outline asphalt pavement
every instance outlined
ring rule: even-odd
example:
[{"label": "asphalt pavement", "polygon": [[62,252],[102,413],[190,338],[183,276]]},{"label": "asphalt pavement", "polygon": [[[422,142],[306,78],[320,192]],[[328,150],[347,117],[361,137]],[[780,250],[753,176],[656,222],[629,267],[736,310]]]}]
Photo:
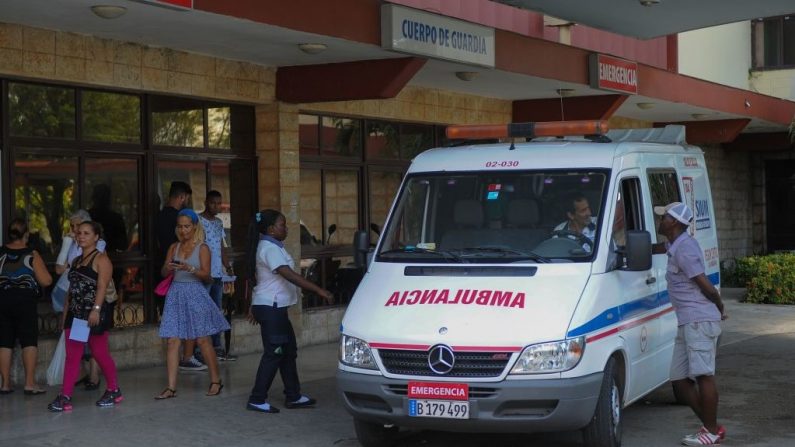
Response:
[{"label": "asphalt pavement", "polygon": [[[299,367],[304,392],[317,398],[319,403],[315,409],[284,410],[281,384],[277,378],[270,401],[283,409],[280,414],[263,414],[244,410],[259,359],[257,355],[243,356],[236,362],[223,363],[221,367],[225,388],[219,397],[204,397],[209,381],[206,372],[180,373],[177,399],[156,401],[152,398],[166,386],[165,367],[120,371],[120,384],[126,400],[112,409],[94,406],[102,391],[75,391],[73,412],[57,414],[48,412],[46,406],[57,394],[57,388],[50,388],[43,396],[24,396],[19,386],[14,393],[0,396],[0,447],[59,446],[169,447],[174,446],[207,447],[236,446],[327,446],[358,447],[350,417],[343,408],[335,390],[334,374],[336,368],[337,344],[303,347],[299,352]],[[739,303],[742,289],[726,289],[723,293],[730,318],[726,322],[717,361],[717,377],[720,394],[719,420],[729,432],[723,445],[762,446],[795,446],[795,430],[792,425],[795,409],[791,387],[795,380],[792,360],[795,356],[795,307]],[[665,385],[624,411],[624,447],[675,446],[684,435],[700,427],[690,409],[676,404],[669,384]],[[400,435],[398,446],[407,447],[580,446],[579,432],[526,435],[463,434],[405,430]]]}]

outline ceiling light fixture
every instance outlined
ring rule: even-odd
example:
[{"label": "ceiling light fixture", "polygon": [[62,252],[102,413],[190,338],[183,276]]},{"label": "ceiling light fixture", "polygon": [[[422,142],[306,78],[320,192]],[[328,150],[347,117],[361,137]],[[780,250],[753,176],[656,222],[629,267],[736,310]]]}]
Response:
[{"label": "ceiling light fixture", "polygon": [[327,49],[327,45],[322,43],[302,43],[298,44],[298,48],[303,52],[307,54],[317,54],[322,52]]},{"label": "ceiling light fixture", "polygon": [[122,16],[127,12],[127,8],[121,6],[113,5],[95,5],[90,7],[91,11],[97,16],[104,19],[114,19],[118,18]]},{"label": "ceiling light fixture", "polygon": [[656,104],[655,103],[647,102],[640,102],[636,104],[636,107],[643,110],[648,110],[654,108]]},{"label": "ceiling light fixture", "polygon": [[660,1],[662,0],[639,0],[639,2],[642,6],[647,7],[649,7],[657,5],[662,2]]},{"label": "ceiling light fixture", "polygon": [[556,89],[556,93],[561,97],[567,97],[571,96],[575,93],[575,89],[569,88],[558,88],[560,89]]},{"label": "ceiling light fixture", "polygon": [[456,71],[455,74],[457,78],[463,81],[471,81],[478,77],[479,73],[480,72],[464,71]]}]

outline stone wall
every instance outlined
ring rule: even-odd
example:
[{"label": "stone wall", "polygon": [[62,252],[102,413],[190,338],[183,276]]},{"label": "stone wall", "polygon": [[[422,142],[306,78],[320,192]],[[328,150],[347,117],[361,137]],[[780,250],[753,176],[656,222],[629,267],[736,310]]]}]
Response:
[{"label": "stone wall", "polygon": [[211,99],[238,101],[250,103],[271,103],[275,96],[275,69],[244,62],[232,61],[164,48],[157,48],[85,35],[30,27],[20,25],[0,23],[0,75],[13,76],[57,82],[78,83],[86,85],[171,94],[198,96]]},{"label": "stone wall", "polygon": [[750,164],[750,156],[748,152],[726,150],[718,145],[701,147],[704,151],[713,197],[721,261],[750,255],[754,253],[752,235],[756,224],[753,211],[751,187],[752,183],[752,170]]}]

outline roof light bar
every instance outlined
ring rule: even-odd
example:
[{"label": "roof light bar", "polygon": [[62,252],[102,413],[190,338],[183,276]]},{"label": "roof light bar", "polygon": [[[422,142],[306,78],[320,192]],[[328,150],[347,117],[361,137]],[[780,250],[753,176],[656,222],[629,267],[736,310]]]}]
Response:
[{"label": "roof light bar", "polygon": [[581,121],[537,122],[519,123],[513,123],[505,125],[470,125],[450,126],[446,127],[446,135],[448,139],[488,139],[522,137],[530,138],[543,137],[551,137],[598,135],[604,135],[609,131],[607,121],[595,120],[585,120]]}]

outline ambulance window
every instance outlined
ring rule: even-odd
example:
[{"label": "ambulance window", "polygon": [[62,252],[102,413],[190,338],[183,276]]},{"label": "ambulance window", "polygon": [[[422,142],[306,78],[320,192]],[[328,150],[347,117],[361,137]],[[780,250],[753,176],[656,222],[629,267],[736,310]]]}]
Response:
[{"label": "ambulance window", "polygon": [[625,235],[627,230],[644,230],[641,195],[640,182],[638,178],[626,178],[621,180],[620,187],[615,203],[615,211],[611,229],[611,248],[608,260],[608,265],[612,268],[618,268],[619,257],[615,251],[619,250],[625,246]]},{"label": "ambulance window", "polygon": [[[664,206],[672,202],[681,201],[681,192],[679,186],[679,182],[675,171],[671,169],[661,169],[657,170],[648,170],[649,187],[651,195],[652,204],[652,208],[658,206]],[[659,226],[660,217],[655,215],[654,218],[654,234]],[[658,235],[658,242],[662,236]]]}]

